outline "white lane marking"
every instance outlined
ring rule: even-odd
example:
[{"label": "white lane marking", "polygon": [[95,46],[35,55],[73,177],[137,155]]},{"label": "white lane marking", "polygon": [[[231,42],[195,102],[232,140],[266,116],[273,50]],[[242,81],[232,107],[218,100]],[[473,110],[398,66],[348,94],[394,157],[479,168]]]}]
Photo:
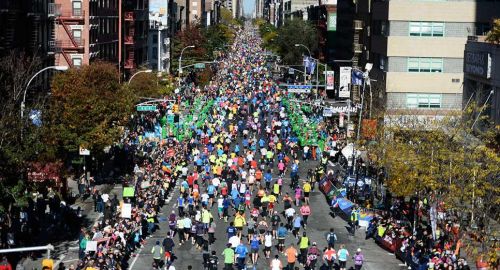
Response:
[{"label": "white lane marking", "polygon": [[64,253],[62,256],[61,254],[56,262],[55,260],[54,266],[58,266],[59,264],[66,256]]},{"label": "white lane marking", "polygon": [[139,257],[139,255],[145,246],[144,244],[144,246],[140,248],[136,254],[135,258],[134,259],[130,265],[129,268],[129,270],[132,270],[134,265],[135,265],[136,262]]}]

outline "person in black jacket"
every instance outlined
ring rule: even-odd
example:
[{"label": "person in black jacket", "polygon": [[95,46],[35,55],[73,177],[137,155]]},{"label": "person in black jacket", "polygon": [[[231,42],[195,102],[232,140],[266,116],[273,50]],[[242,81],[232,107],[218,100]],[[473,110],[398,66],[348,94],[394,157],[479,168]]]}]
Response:
[{"label": "person in black jacket", "polygon": [[210,270],[217,270],[218,268],[218,258],[216,254],[216,251],[212,251],[211,254],[211,255],[208,260],[207,269]]},{"label": "person in black jacket", "polygon": [[171,239],[171,235],[168,231],[167,236],[163,241],[162,246],[163,244],[164,252],[167,254],[168,252],[168,255],[166,255],[166,258],[165,265],[169,265],[173,257],[173,249],[175,245],[175,244],[172,238]]}]

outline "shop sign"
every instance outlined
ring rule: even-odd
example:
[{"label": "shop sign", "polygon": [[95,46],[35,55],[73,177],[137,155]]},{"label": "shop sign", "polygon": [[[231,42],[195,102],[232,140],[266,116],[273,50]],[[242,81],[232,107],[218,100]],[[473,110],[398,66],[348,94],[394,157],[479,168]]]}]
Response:
[{"label": "shop sign", "polygon": [[464,73],[471,75],[477,76],[482,78],[491,79],[491,64],[492,60],[490,54],[486,52],[466,51],[464,59]]}]

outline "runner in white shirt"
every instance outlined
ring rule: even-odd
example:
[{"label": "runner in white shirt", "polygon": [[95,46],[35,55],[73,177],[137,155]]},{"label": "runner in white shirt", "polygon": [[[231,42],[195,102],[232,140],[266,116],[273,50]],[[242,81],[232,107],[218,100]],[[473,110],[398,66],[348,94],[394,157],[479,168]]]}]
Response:
[{"label": "runner in white shirt", "polygon": [[279,270],[283,269],[283,267],[281,261],[279,259],[279,255],[275,255],[275,258],[271,261],[270,266],[271,270]]}]

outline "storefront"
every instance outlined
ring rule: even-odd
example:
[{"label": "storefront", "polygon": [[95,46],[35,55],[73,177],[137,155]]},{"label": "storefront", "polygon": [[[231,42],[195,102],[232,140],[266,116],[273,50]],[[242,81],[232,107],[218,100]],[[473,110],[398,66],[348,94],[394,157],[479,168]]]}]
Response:
[{"label": "storefront", "polygon": [[481,37],[470,37],[466,45],[464,55],[464,76],[463,99],[463,108],[474,102],[480,107],[485,106],[482,115],[488,115],[493,124],[500,125],[500,45],[498,45],[481,41]]}]

